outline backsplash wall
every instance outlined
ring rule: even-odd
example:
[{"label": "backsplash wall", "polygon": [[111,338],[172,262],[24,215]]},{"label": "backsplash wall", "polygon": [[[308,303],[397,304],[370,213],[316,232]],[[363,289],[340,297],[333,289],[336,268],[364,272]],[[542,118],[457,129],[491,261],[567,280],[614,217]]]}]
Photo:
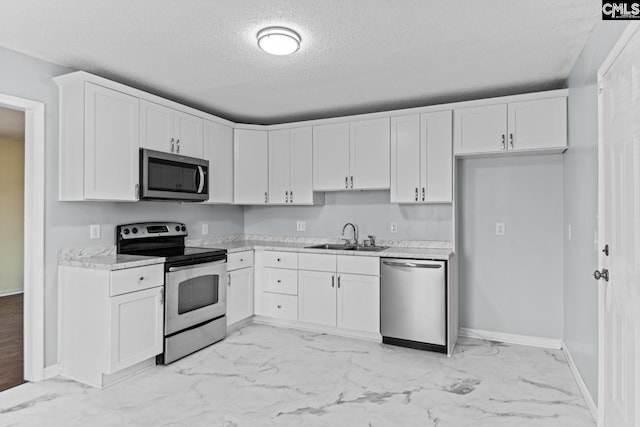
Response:
[{"label": "backsplash wall", "polygon": [[[305,237],[340,237],[341,231],[345,223],[352,222],[358,227],[360,238],[365,240],[368,234],[373,234],[379,239],[443,240],[450,241],[453,237],[452,204],[406,205],[390,204],[388,191],[362,191],[360,192],[325,192],[325,204],[316,206],[246,206],[244,213],[244,232],[250,234],[283,235]],[[306,231],[301,232],[296,231],[296,221],[306,221]],[[397,223],[398,233],[391,233],[390,228],[391,221]],[[345,233],[351,239],[351,230]]]}]

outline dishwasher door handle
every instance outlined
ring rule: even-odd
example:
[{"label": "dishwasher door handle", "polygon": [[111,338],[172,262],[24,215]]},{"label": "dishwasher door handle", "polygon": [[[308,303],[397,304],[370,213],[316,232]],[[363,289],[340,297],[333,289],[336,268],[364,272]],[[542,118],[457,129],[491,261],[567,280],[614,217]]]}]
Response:
[{"label": "dishwasher door handle", "polygon": [[420,264],[409,262],[402,262],[386,261],[382,261],[383,264],[390,266],[400,267],[419,268],[438,269],[442,267],[442,265],[440,264]]}]

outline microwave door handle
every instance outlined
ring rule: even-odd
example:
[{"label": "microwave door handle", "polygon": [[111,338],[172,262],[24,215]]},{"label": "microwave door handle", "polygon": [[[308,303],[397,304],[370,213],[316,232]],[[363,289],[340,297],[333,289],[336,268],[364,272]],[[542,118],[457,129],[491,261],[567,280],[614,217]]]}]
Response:
[{"label": "microwave door handle", "polygon": [[201,194],[203,190],[204,186],[205,176],[203,168],[201,166],[197,166],[196,180],[197,192],[199,194]]}]

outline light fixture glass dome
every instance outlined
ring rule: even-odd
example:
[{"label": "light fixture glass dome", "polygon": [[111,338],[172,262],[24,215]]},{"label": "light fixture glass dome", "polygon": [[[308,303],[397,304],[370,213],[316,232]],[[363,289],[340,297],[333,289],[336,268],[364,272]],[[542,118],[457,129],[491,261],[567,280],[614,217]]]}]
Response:
[{"label": "light fixture glass dome", "polygon": [[294,31],[290,29],[282,27],[267,27],[257,33],[258,46],[267,53],[275,55],[288,55],[294,53],[299,49],[301,40],[300,36]]}]

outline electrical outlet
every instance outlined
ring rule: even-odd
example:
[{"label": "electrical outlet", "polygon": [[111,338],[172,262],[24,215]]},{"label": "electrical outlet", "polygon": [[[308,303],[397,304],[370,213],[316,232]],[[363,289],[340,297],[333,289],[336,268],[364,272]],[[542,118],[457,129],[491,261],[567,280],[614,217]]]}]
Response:
[{"label": "electrical outlet", "polygon": [[90,239],[100,239],[101,237],[101,228],[99,224],[92,224],[94,225],[90,225]]},{"label": "electrical outlet", "polygon": [[297,221],[297,231],[306,231],[306,222],[304,221]]},{"label": "electrical outlet", "polygon": [[393,222],[390,225],[390,229],[391,233],[398,233],[398,227],[397,223]]},{"label": "electrical outlet", "polygon": [[501,236],[505,235],[505,224],[503,223],[496,223],[496,235]]},{"label": "electrical outlet", "polygon": [[202,235],[208,235],[209,231],[208,224],[204,223],[206,224],[202,224]]}]

